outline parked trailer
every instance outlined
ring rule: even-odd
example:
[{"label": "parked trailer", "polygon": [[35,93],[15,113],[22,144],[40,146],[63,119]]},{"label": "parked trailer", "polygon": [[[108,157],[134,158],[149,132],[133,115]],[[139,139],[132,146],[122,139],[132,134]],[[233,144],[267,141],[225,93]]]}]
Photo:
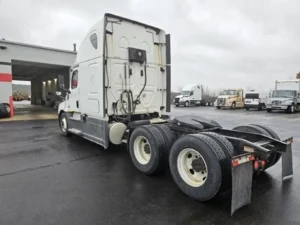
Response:
[{"label": "parked trailer", "polygon": [[214,97],[205,96],[204,93],[203,86],[199,84],[190,84],[186,86],[181,90],[180,95],[176,96],[174,101],[175,101],[176,108],[177,107],[181,105],[188,107],[191,105],[200,106],[200,105],[205,106],[211,106],[213,105],[216,98]]},{"label": "parked trailer", "polygon": [[[84,40],[78,52],[76,62],[71,72],[71,81],[70,88],[67,92],[66,100],[59,105],[58,114],[59,123],[62,133],[66,136],[77,135],[101,145],[106,149],[112,144],[118,145],[126,142],[133,164],[138,170],[147,175],[159,173],[169,166],[173,179],[182,192],[194,199],[201,201],[207,201],[218,196],[223,193],[232,193],[231,213],[251,202],[251,189],[253,172],[258,173],[274,165],[282,156],[282,177],[290,176],[293,172],[292,161],[291,138],[280,140],[276,133],[269,128],[259,125],[253,125],[239,126],[231,130],[222,128],[217,122],[197,116],[181,116],[170,120],[167,115],[170,110],[170,78],[171,74],[170,61],[170,36],[160,29],[135,21],[111,14],[105,14],[103,19],[92,28]],[[63,80],[60,75],[59,84],[63,88]]]}]

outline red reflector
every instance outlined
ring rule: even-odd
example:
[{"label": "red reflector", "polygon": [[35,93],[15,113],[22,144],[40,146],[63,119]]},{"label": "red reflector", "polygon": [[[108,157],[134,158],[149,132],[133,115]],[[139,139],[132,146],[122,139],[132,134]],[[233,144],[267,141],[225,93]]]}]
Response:
[{"label": "red reflector", "polygon": [[234,167],[239,165],[238,160],[232,160],[232,166]]},{"label": "red reflector", "polygon": [[249,158],[249,161],[251,161],[255,160],[255,158],[252,154]]},{"label": "red reflector", "polygon": [[75,88],[76,88],[78,83],[77,80],[73,80],[72,83],[72,87]]},{"label": "red reflector", "polygon": [[259,167],[259,165],[258,161],[254,161],[254,168],[256,171]]},{"label": "red reflector", "polygon": [[261,166],[264,167],[265,165],[265,161],[263,160],[261,160]]}]

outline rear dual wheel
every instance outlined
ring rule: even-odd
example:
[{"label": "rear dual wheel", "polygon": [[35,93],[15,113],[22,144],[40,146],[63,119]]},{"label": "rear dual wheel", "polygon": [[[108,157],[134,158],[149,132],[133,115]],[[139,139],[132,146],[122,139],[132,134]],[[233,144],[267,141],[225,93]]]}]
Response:
[{"label": "rear dual wheel", "polygon": [[208,132],[209,133],[193,134],[187,135],[182,137],[175,142],[170,152],[169,161],[170,171],[175,182],[183,193],[199,201],[206,201],[211,199],[220,193],[227,192],[231,186],[231,157],[233,153],[233,147],[229,141],[220,135],[214,133]]},{"label": "rear dual wheel", "polygon": [[134,129],[130,137],[129,144],[129,148],[130,156],[134,165],[138,170],[147,175],[151,175],[156,174],[163,171],[167,166],[167,160],[169,153],[170,149],[175,141],[175,136],[171,129],[162,123],[161,125],[152,125],[142,126]]}]

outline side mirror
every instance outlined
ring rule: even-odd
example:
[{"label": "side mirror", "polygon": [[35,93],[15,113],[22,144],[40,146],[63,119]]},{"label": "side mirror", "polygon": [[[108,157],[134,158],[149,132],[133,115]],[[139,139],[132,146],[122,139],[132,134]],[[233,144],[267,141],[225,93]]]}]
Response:
[{"label": "side mirror", "polygon": [[59,87],[64,89],[65,85],[64,84],[64,76],[62,75],[58,75],[58,81]]},{"label": "side mirror", "polygon": [[59,91],[57,91],[55,92],[57,96],[61,96],[62,93]]}]

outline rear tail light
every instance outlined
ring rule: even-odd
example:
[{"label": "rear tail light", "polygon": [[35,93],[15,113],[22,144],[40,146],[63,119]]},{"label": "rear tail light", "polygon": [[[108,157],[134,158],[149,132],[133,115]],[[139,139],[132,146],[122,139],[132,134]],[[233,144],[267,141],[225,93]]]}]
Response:
[{"label": "rear tail light", "polygon": [[265,163],[267,163],[263,160],[261,160],[261,167],[264,168],[265,167]]},{"label": "rear tail light", "polygon": [[258,161],[254,161],[254,165],[253,165],[255,170],[258,170],[259,169],[259,165]]}]

